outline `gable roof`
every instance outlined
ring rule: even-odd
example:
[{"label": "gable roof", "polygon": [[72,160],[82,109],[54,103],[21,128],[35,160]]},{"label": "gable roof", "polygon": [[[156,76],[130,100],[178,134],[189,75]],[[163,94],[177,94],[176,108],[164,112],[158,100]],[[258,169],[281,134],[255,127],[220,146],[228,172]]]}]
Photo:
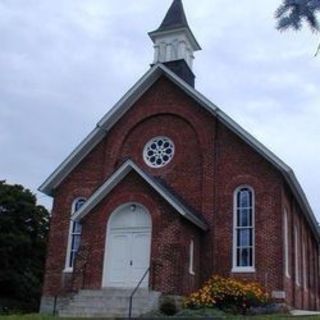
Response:
[{"label": "gable roof", "polygon": [[243,140],[281,172],[292,191],[298,202],[316,237],[320,242],[320,236],[316,219],[306,197],[304,192],[301,187],[291,168],[287,165],[227,115],[209,100],[161,63],[152,66],[125,95],[114,106],[97,124],[95,128],[46,180],[39,188],[40,191],[48,195],[53,195],[54,190],[65,178],[106,135],[113,126],[130,108],[163,74],[188,95],[219,120],[229,129]]},{"label": "gable roof", "polygon": [[201,229],[205,231],[209,228],[208,227],[204,220],[195,213],[189,208],[185,205],[175,196],[167,189],[161,184],[157,182],[154,178],[150,176],[142,170],[131,160],[127,160],[121,167],[114,172],[111,177],[100,186],[90,197],[78,211],[74,214],[73,219],[77,221],[81,220],[83,218],[97,205],[126,177],[132,171],[136,173],[151,187],[168,203],[181,215],[188,220]]}]

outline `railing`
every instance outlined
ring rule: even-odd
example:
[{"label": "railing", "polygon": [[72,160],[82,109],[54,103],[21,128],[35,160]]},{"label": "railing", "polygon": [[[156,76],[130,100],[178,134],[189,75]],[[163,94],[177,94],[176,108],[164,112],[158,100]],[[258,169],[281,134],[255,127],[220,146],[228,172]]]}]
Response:
[{"label": "railing", "polygon": [[132,312],[133,298],[135,294],[139,288],[141,284],[147,275],[150,271],[150,267],[148,267],[148,268],[145,272],[135,288],[132,292],[129,299],[129,307],[128,318],[129,320],[132,319]]}]

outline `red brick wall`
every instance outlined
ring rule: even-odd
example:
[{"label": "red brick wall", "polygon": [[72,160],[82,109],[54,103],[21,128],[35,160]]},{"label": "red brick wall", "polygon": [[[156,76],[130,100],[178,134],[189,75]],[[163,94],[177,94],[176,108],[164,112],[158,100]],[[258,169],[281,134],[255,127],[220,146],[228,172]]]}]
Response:
[{"label": "red brick wall", "polygon": [[214,217],[213,230],[214,235],[213,240],[215,260],[214,261],[214,269],[218,272],[227,275],[231,275],[232,263],[233,208],[233,195],[236,188],[242,185],[247,185],[254,189],[255,197],[255,221],[256,273],[246,274],[233,274],[233,275],[259,281],[263,284],[270,290],[280,290],[282,287],[280,269],[281,271],[281,217],[280,206],[281,200],[280,195],[281,178],[274,168],[248,146],[222,125],[219,125],[218,132],[216,150],[216,175],[215,184],[217,195],[216,199],[217,207]]},{"label": "red brick wall", "polygon": [[[286,208],[288,213],[289,227],[289,264],[290,278],[287,278],[284,274],[284,289],[286,293],[286,300],[288,304],[300,309],[305,309],[314,310],[319,309],[319,284],[318,280],[319,274],[318,257],[318,246],[316,241],[305,218],[302,213],[297,203],[286,184],[284,184],[283,191],[283,208]],[[298,247],[298,260],[300,284],[299,287],[296,283],[296,267],[295,269],[296,255],[294,233],[295,226],[298,227],[299,240]],[[306,254],[306,270],[304,273],[303,260],[303,246],[305,246]],[[306,276],[306,280],[304,280],[304,276]]]},{"label": "red brick wall", "polygon": [[[150,213],[152,220],[152,233],[151,264],[152,268],[150,278],[150,286],[154,289],[163,292],[184,294],[194,290],[198,285],[199,267],[196,278],[188,274],[187,269],[189,258],[189,243],[192,237],[199,239],[199,230],[186,220],[176,211],[140,177],[135,173],[130,173],[83,221],[82,245],[90,252],[86,268],[84,283],[86,288],[93,289],[97,289],[101,288],[102,278],[102,273],[104,262],[104,251],[107,233],[107,223],[111,214],[120,206],[125,203],[132,202],[136,202],[144,206]],[[80,281],[75,289],[80,289],[84,281]],[[196,254],[196,267],[199,263],[199,258]],[[177,288],[181,289],[177,292]]]},{"label": "red brick wall", "polygon": [[[131,158],[138,166],[148,173],[160,179],[171,191],[179,196],[193,209],[202,213],[209,226],[209,231],[205,234],[183,219],[149,187],[139,177],[131,176],[124,181],[98,206],[84,219],[82,247],[90,252],[95,262],[87,264],[84,285],[89,288],[101,288],[101,281],[106,230],[106,224],[109,216],[118,205],[132,200],[143,203],[152,214],[153,224],[152,263],[161,261],[161,265],[152,270],[151,278],[152,288],[169,293],[186,293],[195,289],[213,273],[237,276],[257,280],[263,284],[270,290],[287,291],[288,301],[302,301],[292,282],[284,280],[283,241],[283,207],[288,205],[289,221],[291,225],[295,216],[301,216],[300,212],[293,213],[291,201],[284,186],[283,179],[277,170],[256,152],[182,91],[167,79],[163,77],[156,82],[131,108],[110,131],[107,136],[77,167],[59,187],[55,193],[44,294],[51,295],[66,291],[72,287],[76,289],[83,285],[83,280],[76,269],[73,276],[63,276],[71,206],[74,199],[80,196],[89,197],[127,158]],[[256,244],[256,272],[251,274],[232,274],[233,192],[239,185],[249,185],[254,189],[256,204],[255,228]],[[168,136],[175,142],[176,152],[173,160],[166,166],[160,169],[149,168],[142,159],[142,153],[145,143],[152,138],[161,135]],[[189,244],[192,237],[195,241],[196,263],[197,276],[189,276],[188,271]],[[309,236],[309,250],[314,252],[316,247],[313,238]],[[292,248],[293,238],[290,234],[290,262],[294,261]],[[312,301],[311,293],[303,301]],[[306,238],[310,234],[305,225]]]}]

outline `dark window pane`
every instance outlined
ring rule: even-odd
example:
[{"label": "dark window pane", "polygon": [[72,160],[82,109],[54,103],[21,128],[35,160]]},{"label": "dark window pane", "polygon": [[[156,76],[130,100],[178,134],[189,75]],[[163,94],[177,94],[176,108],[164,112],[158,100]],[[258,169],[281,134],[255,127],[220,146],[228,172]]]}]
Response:
[{"label": "dark window pane", "polygon": [[249,266],[250,266],[250,255],[249,250],[251,249],[247,248],[242,248],[244,249],[240,249],[240,266],[244,267]]},{"label": "dark window pane", "polygon": [[237,208],[240,208],[241,207],[240,202],[241,191],[238,191],[237,196]]},{"label": "dark window pane", "polygon": [[71,251],[70,256],[69,263],[69,267],[72,268],[73,267],[74,257],[74,252]]},{"label": "dark window pane", "polygon": [[80,244],[80,236],[78,235],[73,235],[72,240],[71,252],[72,251],[73,251],[77,252],[79,248]]},{"label": "dark window pane", "polygon": [[75,211],[79,210],[84,203],[85,203],[85,199],[81,199],[77,201],[75,205]]},{"label": "dark window pane", "polygon": [[251,226],[251,220],[252,222],[251,213],[251,209],[243,209],[239,210],[238,226]]},{"label": "dark window pane", "polygon": [[242,189],[240,192],[239,206],[242,207],[249,207],[251,206],[250,195],[251,192],[247,189]]},{"label": "dark window pane", "polygon": [[80,223],[78,222],[73,222],[73,228],[72,232],[75,233],[81,233],[82,227]]},{"label": "dark window pane", "polygon": [[239,246],[242,247],[246,247],[250,246],[250,237],[251,229],[242,229],[240,230],[239,231],[240,236],[239,239],[240,237]]}]

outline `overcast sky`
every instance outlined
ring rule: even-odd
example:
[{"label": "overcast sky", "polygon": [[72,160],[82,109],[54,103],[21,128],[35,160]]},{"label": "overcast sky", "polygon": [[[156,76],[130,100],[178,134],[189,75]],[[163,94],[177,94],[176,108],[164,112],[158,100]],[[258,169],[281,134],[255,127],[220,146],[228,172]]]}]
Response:
[{"label": "overcast sky", "polygon": [[[153,57],[152,44],[146,33],[158,27],[172,0],[121,0],[0,0],[0,178],[10,183],[19,183],[36,193],[37,188],[60,163],[93,128],[98,121],[148,69]],[[197,77],[196,88],[211,100],[294,169],[319,220],[320,216],[320,98],[319,84],[320,70],[320,57],[313,58],[320,37],[308,31],[279,33],[275,29],[274,12],[281,0],[254,1],[250,0],[183,0],[190,26],[204,50],[196,54],[194,71]],[[51,199],[37,192],[39,202],[50,208]]]}]

